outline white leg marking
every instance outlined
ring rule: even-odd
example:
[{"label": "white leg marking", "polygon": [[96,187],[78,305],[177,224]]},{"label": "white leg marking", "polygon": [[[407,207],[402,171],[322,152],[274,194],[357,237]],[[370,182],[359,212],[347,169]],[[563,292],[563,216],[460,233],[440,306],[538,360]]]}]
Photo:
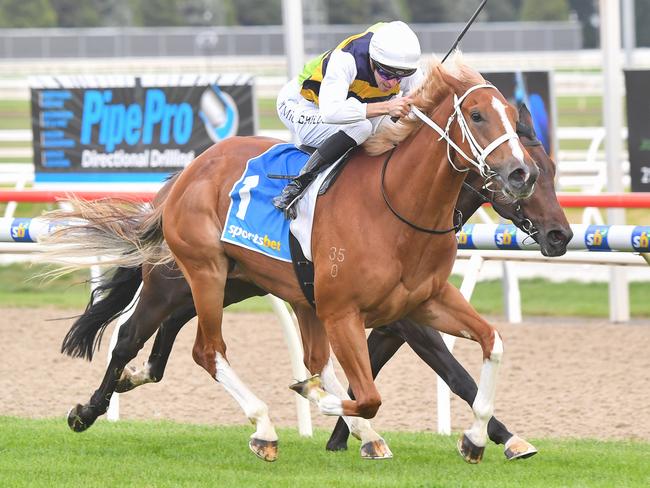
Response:
[{"label": "white leg marking", "polygon": [[489,419],[493,416],[496,391],[496,383],[498,368],[500,364],[503,353],[503,344],[499,334],[495,331],[494,344],[489,358],[484,361],[481,371],[477,395],[473,403],[472,407],[475,419],[471,428],[465,432],[465,433],[476,446],[485,446],[487,439],[487,426]]},{"label": "white leg marking", "polygon": [[[507,116],[505,107],[503,103],[494,96],[492,99],[492,107],[496,110],[500,117],[505,130],[507,134],[517,134]],[[524,164],[524,154],[521,148],[516,139],[510,139],[508,143],[515,158],[520,161],[520,163]]]},{"label": "white leg marking", "polygon": [[[342,416],[348,427],[352,435],[361,440],[362,444],[380,439],[382,437],[373,430],[368,420],[360,417],[354,417]],[[324,389],[336,396],[343,399],[351,399],[346,390],[340,383],[335,373],[331,357],[321,373],[321,378]]]},{"label": "white leg marking", "polygon": [[150,371],[151,367],[150,362],[146,361],[141,369],[137,370],[133,367],[129,366],[125,367],[120,378],[120,381],[124,381],[128,379],[134,386],[138,386],[149,383],[154,382],[150,375]]},{"label": "white leg marking", "polygon": [[[320,383],[323,387],[311,388],[308,392],[307,397],[312,403],[316,404],[321,412],[326,415],[339,416],[343,416],[343,411],[341,398],[325,391],[327,382],[331,383],[333,378],[340,388],[342,388],[335,376],[330,358],[328,362],[320,376]],[[328,366],[331,371],[330,373],[328,370]]]},{"label": "white leg marking", "polygon": [[217,353],[216,358],[216,373],[215,378],[238,403],[247,417],[257,428],[256,432],[250,436],[253,438],[270,441],[277,441],[278,437],[271,421],[268,415],[268,409],[267,405],[254,395],[250,389],[242,382],[229,364],[221,354]]}]

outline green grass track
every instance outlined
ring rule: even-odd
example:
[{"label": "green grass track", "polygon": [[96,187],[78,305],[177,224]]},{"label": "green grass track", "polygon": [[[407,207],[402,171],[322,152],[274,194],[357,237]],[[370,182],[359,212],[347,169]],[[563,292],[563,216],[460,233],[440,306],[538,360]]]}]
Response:
[{"label": "green grass track", "polygon": [[349,452],[328,453],[324,448],[328,433],[318,430],[312,438],[301,438],[294,429],[280,429],[280,457],[276,463],[266,463],[258,459],[248,450],[247,443],[253,427],[227,427],[187,425],[168,422],[100,421],[86,432],[77,434],[70,431],[64,419],[36,420],[0,417],[0,486],[7,487],[183,487],[343,487],[350,488],[396,486],[403,487],[650,487],[650,443],[635,441],[606,442],[590,440],[531,439],[541,452],[529,460],[506,462],[500,447],[490,444],[480,465],[467,465],[455,452],[456,436],[441,436],[428,433],[387,433],[386,437],[394,454],[394,459],[375,462],[360,460],[357,441],[351,440]]}]

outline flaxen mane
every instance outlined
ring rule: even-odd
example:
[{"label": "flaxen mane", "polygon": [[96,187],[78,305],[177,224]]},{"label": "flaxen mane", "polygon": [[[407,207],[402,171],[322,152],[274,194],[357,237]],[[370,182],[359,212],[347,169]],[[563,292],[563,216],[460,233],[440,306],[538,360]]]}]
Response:
[{"label": "flaxen mane", "polygon": [[[477,72],[462,62],[462,53],[458,51],[452,56],[450,68],[444,68],[439,61],[433,60],[425,69],[425,75],[422,83],[413,93],[414,105],[424,113],[431,114],[440,103],[450,92],[451,88],[443,80],[440,70],[443,70],[469,87],[478,83],[485,83],[484,78]],[[368,139],[363,145],[367,153],[371,155],[377,155],[386,152],[404,139],[422,125],[422,120],[412,115],[394,124],[384,124],[379,131]]]}]

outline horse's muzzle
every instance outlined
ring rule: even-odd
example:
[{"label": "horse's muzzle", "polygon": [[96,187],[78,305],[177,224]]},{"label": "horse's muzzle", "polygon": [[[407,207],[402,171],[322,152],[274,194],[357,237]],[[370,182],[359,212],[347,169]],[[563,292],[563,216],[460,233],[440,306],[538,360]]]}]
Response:
[{"label": "horse's muzzle", "polygon": [[523,164],[519,161],[513,161],[507,168],[505,182],[505,191],[516,199],[523,199],[529,197],[532,193],[536,181],[539,175],[539,170],[535,164],[527,165],[528,164]]}]

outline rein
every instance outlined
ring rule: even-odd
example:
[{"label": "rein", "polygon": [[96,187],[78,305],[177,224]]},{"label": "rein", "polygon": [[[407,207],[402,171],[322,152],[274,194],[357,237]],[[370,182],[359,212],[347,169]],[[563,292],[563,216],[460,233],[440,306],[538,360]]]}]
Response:
[{"label": "rein", "polygon": [[387,196],[384,183],[385,179],[385,175],[389,160],[390,160],[395,150],[394,146],[385,159],[382,166],[380,187],[384,201],[393,214],[400,220],[416,230],[426,233],[440,235],[449,233],[453,231],[458,232],[462,227],[462,214],[458,209],[454,209],[457,222],[453,227],[444,230],[430,229],[419,226],[413,223],[401,215],[390,203]]}]

